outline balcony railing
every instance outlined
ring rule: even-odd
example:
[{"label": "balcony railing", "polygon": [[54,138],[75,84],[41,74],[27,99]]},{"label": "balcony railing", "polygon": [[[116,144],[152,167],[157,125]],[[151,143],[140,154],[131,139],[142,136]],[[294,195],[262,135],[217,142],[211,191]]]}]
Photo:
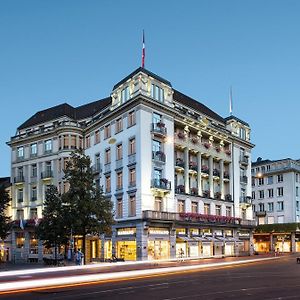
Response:
[{"label": "balcony railing", "polygon": [[151,128],[153,133],[156,133],[161,135],[164,136],[167,134],[167,130],[164,123],[160,122],[156,123],[152,123],[152,128]]},{"label": "balcony railing", "polygon": [[196,162],[191,161],[190,163],[189,161],[189,169],[195,171],[199,170],[198,169],[198,166]]},{"label": "balcony railing", "polygon": [[41,173],[41,177],[42,179],[53,178],[53,171],[52,170],[49,170],[45,171]]},{"label": "balcony railing", "polygon": [[171,182],[164,178],[159,179],[155,178],[157,179],[152,179],[151,182],[151,188],[154,188],[164,190],[169,190],[167,191],[171,190]]},{"label": "balcony railing", "polygon": [[181,194],[185,193],[185,189],[184,185],[177,185],[175,189],[175,193],[180,194]]},{"label": "balcony railing", "polygon": [[257,217],[262,217],[266,216],[266,211],[257,211],[256,214]]},{"label": "balcony railing", "polygon": [[249,161],[249,157],[245,155],[241,155],[240,158],[240,163],[246,165],[248,165]]},{"label": "balcony railing", "polygon": [[240,178],[240,182],[244,184],[247,184],[248,182],[248,177],[246,176],[241,176]]},{"label": "balcony railing", "polygon": [[92,166],[92,170],[94,174],[97,174],[101,172],[101,164],[100,163],[96,163],[96,164]]},{"label": "balcony railing", "polygon": [[209,215],[194,213],[178,213],[164,212],[147,210],[143,212],[143,219],[165,220],[168,221],[181,221],[194,223],[215,224],[231,224],[251,226],[255,226],[255,220],[242,220],[239,218],[223,216]]},{"label": "balcony railing", "polygon": [[224,174],[224,179],[230,179],[230,177],[229,172],[225,171]]},{"label": "balcony railing", "polygon": [[231,194],[226,194],[225,197],[225,201],[232,202],[233,201],[232,196]]},{"label": "balcony railing", "polygon": [[19,176],[14,177],[14,183],[21,183],[25,182],[24,176],[23,175],[19,175]]},{"label": "balcony railing", "polygon": [[182,168],[184,168],[185,165],[183,160],[180,158],[176,158],[175,163],[176,166]]},{"label": "balcony railing", "polygon": [[250,196],[240,196],[240,203],[247,204],[249,204],[249,206],[252,202],[252,200]]},{"label": "balcony railing", "polygon": [[156,161],[163,162],[165,162],[166,158],[165,154],[161,151],[152,151],[152,159]]},{"label": "balcony railing", "polygon": [[220,171],[217,169],[213,169],[213,176],[215,176],[219,177],[220,175]]}]

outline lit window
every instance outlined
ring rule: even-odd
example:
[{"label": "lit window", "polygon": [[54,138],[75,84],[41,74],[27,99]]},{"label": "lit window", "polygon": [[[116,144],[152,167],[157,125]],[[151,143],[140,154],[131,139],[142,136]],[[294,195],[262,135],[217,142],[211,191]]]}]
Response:
[{"label": "lit window", "polygon": [[210,204],[206,203],[204,205],[204,214],[210,214]]},{"label": "lit window", "polygon": [[194,213],[198,213],[198,202],[192,201],[191,206],[191,212]]},{"label": "lit window", "polygon": [[182,213],[185,212],[185,201],[183,200],[178,200],[178,213]]}]

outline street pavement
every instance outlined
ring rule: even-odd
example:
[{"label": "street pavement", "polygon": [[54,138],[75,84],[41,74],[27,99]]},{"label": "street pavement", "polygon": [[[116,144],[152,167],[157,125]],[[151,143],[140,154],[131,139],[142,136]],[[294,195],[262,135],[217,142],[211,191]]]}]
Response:
[{"label": "street pavement", "polygon": [[[8,277],[4,276],[0,277],[0,283],[7,282],[22,282],[33,279],[50,278],[59,282],[60,278],[83,277],[87,274],[101,274],[113,273],[119,275],[127,271],[154,269],[163,269],[161,273],[156,275],[123,277],[113,280],[104,280],[93,283],[74,285],[67,287],[61,287],[57,289],[29,290],[25,293],[1,295],[0,299],[108,299],[159,299],[233,299],[280,299],[278,298],[265,298],[269,295],[273,297],[270,290],[275,289],[281,292],[285,289],[284,284],[289,283],[289,297],[293,296],[292,290],[297,298],[279,298],[283,299],[300,299],[300,284],[297,283],[300,270],[300,265],[297,265],[295,256],[285,256],[275,260],[266,260],[250,263],[252,259],[268,257],[256,256],[245,258],[232,258],[177,262],[129,264],[120,263],[107,266],[103,265],[88,269],[83,266],[75,270],[62,270],[50,273],[46,272],[38,274],[34,273]],[[241,260],[245,261],[243,265],[220,265],[220,263],[237,263]],[[194,267],[206,265],[207,269],[188,269]],[[166,268],[174,269],[173,274],[166,274]],[[281,278],[289,277],[289,280],[281,280]],[[190,285],[188,289],[185,284]]]}]

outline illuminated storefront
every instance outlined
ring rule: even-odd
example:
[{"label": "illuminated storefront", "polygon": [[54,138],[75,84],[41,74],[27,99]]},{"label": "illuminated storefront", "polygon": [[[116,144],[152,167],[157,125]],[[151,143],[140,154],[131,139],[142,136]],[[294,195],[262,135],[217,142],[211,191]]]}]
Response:
[{"label": "illuminated storefront", "polygon": [[151,260],[159,260],[166,259],[170,258],[170,248],[169,233],[169,229],[164,228],[160,228],[150,227],[148,233],[149,237],[148,244],[148,259]]},{"label": "illuminated storefront", "polygon": [[274,250],[275,250],[278,252],[291,252],[291,235],[285,234],[281,234],[283,235],[273,235],[274,246]]},{"label": "illuminated storefront", "polygon": [[110,240],[105,240],[104,245],[104,258],[107,259],[111,259],[112,257],[112,241]]},{"label": "illuminated storefront", "polygon": [[270,251],[271,247],[270,236],[269,234],[264,234],[266,235],[259,235],[255,236],[254,241],[254,250],[257,252],[261,252],[266,253]]},{"label": "illuminated storefront", "polygon": [[137,256],[136,249],[137,249],[136,236],[136,228],[134,227],[131,227],[127,228],[121,228],[117,229],[117,235],[116,250],[116,254],[118,258],[121,258],[125,260],[136,260]]}]

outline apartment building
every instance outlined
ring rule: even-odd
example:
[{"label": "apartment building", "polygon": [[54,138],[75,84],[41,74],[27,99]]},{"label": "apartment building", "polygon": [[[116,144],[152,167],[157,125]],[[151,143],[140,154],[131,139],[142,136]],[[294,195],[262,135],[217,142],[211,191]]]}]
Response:
[{"label": "apartment building", "polygon": [[[300,236],[297,231],[297,225],[294,231],[286,228],[284,224],[295,223],[299,223],[300,207],[299,203],[300,199],[300,161],[288,158],[279,160],[265,160],[258,158],[256,162],[253,162],[251,171],[252,175],[252,193],[253,211],[258,225],[269,225],[269,232],[259,233],[255,233],[255,249],[260,252],[266,252],[276,250],[283,252],[300,252]],[[282,224],[282,226],[276,225],[272,228],[272,224]]]},{"label": "apartment building", "polygon": [[66,103],[37,113],[17,128],[17,135],[11,138],[9,144],[12,150],[12,161],[11,165],[14,229],[12,233],[13,254],[16,260],[34,258],[41,260],[47,253],[35,236],[34,230],[37,220],[41,218],[47,185],[56,184],[61,192],[68,190],[68,183],[63,181],[64,167],[74,149],[83,148],[92,161],[96,185],[103,187],[104,195],[113,201],[116,222],[110,237],[90,237],[86,249],[89,259],[108,258],[114,255],[130,260],[162,259],[176,257],[180,251],[186,256],[205,257],[216,255],[235,255],[252,253],[252,242],[253,218],[251,204],[251,155],[250,128],[247,123],[233,116],[224,118],[197,101],[174,89],[169,81],[143,68],[138,68],[114,86],[110,97],[75,108]]}]

